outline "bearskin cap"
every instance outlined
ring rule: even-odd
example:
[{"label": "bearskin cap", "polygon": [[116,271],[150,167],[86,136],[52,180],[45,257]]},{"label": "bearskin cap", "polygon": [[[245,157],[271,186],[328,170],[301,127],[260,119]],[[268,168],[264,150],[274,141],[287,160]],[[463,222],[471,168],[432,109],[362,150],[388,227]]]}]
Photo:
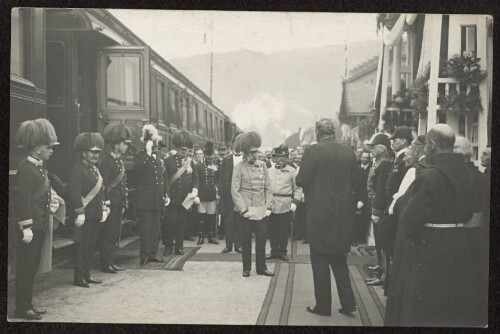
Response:
[{"label": "bearskin cap", "polygon": [[156,129],[154,125],[151,124],[147,124],[143,126],[142,131],[142,135],[140,140],[145,143],[146,143],[150,140],[154,141],[153,142],[157,143],[162,140],[162,138],[159,134],[157,129]]},{"label": "bearskin cap", "polygon": [[193,138],[192,136],[189,132],[182,130],[175,133],[172,139],[172,142],[175,147],[180,148],[185,147],[189,148],[193,148]]},{"label": "bearskin cap", "polygon": [[96,132],[86,132],[78,135],[75,139],[74,144],[74,148],[76,152],[82,153],[86,151],[93,150],[102,150],[104,147],[104,140],[100,133]]},{"label": "bearskin cap", "polygon": [[250,152],[254,152],[258,150],[258,149],[261,145],[261,137],[257,132],[253,131],[249,132],[241,135],[240,142],[241,151],[245,154],[249,154]]},{"label": "bearskin cap", "polygon": [[53,126],[47,119],[40,118],[33,120],[29,120],[22,122],[16,134],[16,141],[18,145],[23,147],[32,148],[42,145],[58,145],[57,138],[55,130]]},{"label": "bearskin cap", "polygon": [[209,141],[207,141],[205,145],[205,147],[203,151],[206,156],[212,156],[214,153],[214,146],[213,142]]},{"label": "bearskin cap", "polygon": [[132,133],[130,129],[126,125],[119,123],[112,123],[107,125],[104,129],[103,134],[103,138],[106,143],[117,144],[123,142],[130,142],[132,138]]},{"label": "bearskin cap", "polygon": [[241,139],[243,135],[243,134],[244,133],[236,135],[233,139],[233,150],[236,152],[241,152]]}]

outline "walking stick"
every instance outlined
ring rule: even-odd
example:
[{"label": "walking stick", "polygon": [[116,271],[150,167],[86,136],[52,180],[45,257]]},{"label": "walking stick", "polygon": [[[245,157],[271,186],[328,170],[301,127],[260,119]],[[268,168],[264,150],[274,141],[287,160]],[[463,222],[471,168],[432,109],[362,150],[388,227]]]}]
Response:
[{"label": "walking stick", "polygon": [[218,235],[218,222],[219,218],[218,209],[219,201],[216,196],[216,203],[215,218],[216,216],[215,223],[215,232],[214,239],[215,237],[218,241],[219,240]]},{"label": "walking stick", "polygon": [[294,238],[293,236],[294,226],[296,215],[293,211],[292,213],[291,226],[291,236],[290,241],[291,239],[291,246],[290,259],[293,260],[293,244]]}]

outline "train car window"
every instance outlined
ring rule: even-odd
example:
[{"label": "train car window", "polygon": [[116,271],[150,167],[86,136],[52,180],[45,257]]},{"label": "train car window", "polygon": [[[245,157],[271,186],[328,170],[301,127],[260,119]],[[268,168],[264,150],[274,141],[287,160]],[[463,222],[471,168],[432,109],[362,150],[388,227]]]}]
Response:
[{"label": "train car window", "polygon": [[23,77],[24,73],[23,66],[24,59],[23,46],[22,40],[23,40],[22,12],[20,8],[12,8],[11,19],[11,74],[15,75],[19,77]]},{"label": "train car window", "polygon": [[166,122],[166,114],[164,108],[164,84],[161,80],[157,80],[157,107],[158,117],[164,118],[163,119],[163,121]]},{"label": "train car window", "polygon": [[48,42],[46,50],[47,58],[46,56],[47,66],[50,70],[50,75],[47,75],[46,79],[47,99],[47,104],[52,105],[60,105],[65,103],[65,85],[66,81],[65,68],[65,45],[60,42]]},{"label": "train car window", "polygon": [[106,58],[107,62],[106,75],[106,86],[105,103],[107,107],[125,106],[126,107],[141,107],[143,104],[141,100],[141,60],[139,56],[108,55]]}]

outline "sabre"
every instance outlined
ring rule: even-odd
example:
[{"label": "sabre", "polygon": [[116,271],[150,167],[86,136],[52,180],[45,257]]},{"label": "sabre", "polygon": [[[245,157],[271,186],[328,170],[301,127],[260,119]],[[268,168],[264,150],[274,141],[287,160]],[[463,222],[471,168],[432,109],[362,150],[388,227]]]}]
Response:
[{"label": "sabre", "polygon": [[294,226],[296,214],[293,212],[292,211],[291,228],[291,236],[290,240],[291,240],[290,259],[293,260],[293,243],[294,239],[293,236]]}]

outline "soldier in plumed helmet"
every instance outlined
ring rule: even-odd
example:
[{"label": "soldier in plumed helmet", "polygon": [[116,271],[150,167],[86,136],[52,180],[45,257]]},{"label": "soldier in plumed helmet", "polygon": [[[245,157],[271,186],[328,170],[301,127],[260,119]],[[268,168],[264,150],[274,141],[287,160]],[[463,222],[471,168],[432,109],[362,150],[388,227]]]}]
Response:
[{"label": "soldier in plumed helmet", "polygon": [[183,243],[188,211],[183,203],[187,197],[194,198],[198,197],[198,189],[199,183],[198,174],[192,158],[187,156],[188,150],[193,148],[193,139],[191,134],[186,131],[178,131],[173,137],[172,142],[178,152],[165,160],[165,166],[168,183],[167,184],[168,192],[171,199],[171,203],[167,209],[168,214],[164,255],[170,255],[173,251],[173,243],[175,238],[175,253],[179,255],[184,255]]},{"label": "soldier in plumed helmet", "polygon": [[105,188],[105,199],[110,201],[110,214],[106,221],[102,224],[100,238],[100,261],[102,271],[108,273],[116,273],[124,269],[114,262],[118,246],[123,211],[128,207],[126,173],[122,158],[126,152],[128,147],[127,143],[131,142],[132,134],[130,130],[126,125],[119,123],[111,123],[106,126],[103,132],[103,137],[105,142],[109,147],[109,153],[107,153],[100,163],[99,169],[102,176]]},{"label": "soldier in plumed helmet", "polygon": [[74,283],[76,286],[88,288],[90,283],[97,284],[102,282],[90,275],[90,263],[95,245],[99,235],[101,223],[105,221],[109,213],[109,208],[104,201],[105,189],[103,179],[97,167],[100,153],[104,147],[104,141],[101,134],[85,132],[79,135],[75,138],[74,147],[79,156],[72,170],[70,184],[70,197],[77,216],[75,223],[74,236],[76,244],[76,254],[74,276]]},{"label": "soldier in plumed helmet", "polygon": [[39,266],[42,247],[45,237],[45,229],[48,222],[51,189],[46,170],[42,164],[49,159],[53,152],[52,147],[58,144],[54,127],[47,119],[37,119],[23,122],[17,132],[16,137],[17,144],[27,149],[28,157],[20,165],[17,171],[16,178],[15,209],[18,221],[16,226],[19,230],[19,241],[17,245],[17,263],[15,284],[16,288],[16,308],[15,313],[16,317],[32,320],[40,320],[46,311],[42,309],[34,307],[32,303],[33,287],[33,280]]},{"label": "soldier in plumed helmet", "polygon": [[272,149],[272,155],[275,165],[268,170],[271,182],[271,192],[273,193],[272,202],[272,213],[269,218],[270,222],[269,227],[271,247],[271,255],[266,259],[280,259],[288,262],[287,249],[288,237],[292,216],[295,212],[302,196],[302,190],[295,184],[296,170],[287,164],[288,154],[288,148],[283,145]]},{"label": "soldier in plumed helmet", "polygon": [[204,243],[205,236],[208,236],[208,242],[212,244],[218,244],[217,240],[215,240],[216,208],[217,203],[216,199],[217,193],[217,188],[219,173],[219,165],[214,156],[213,142],[207,142],[204,151],[204,156],[205,158],[203,162],[195,166],[199,179],[199,194],[200,202],[198,206],[198,209],[200,225],[199,239],[197,244],[200,245]]},{"label": "soldier in plumed helmet", "polygon": [[265,248],[267,229],[267,217],[271,214],[272,202],[272,198],[271,185],[268,171],[265,162],[261,161],[257,159],[258,150],[261,145],[261,136],[256,132],[254,131],[243,134],[240,140],[240,146],[244,156],[243,160],[234,166],[231,191],[232,196],[235,206],[236,215],[240,225],[242,250],[243,272],[243,277],[249,277],[251,268],[251,234],[254,233],[256,242],[256,271],[258,275],[273,276],[275,274],[267,270],[265,254]]},{"label": "soldier in plumed helmet", "polygon": [[160,225],[162,209],[169,204],[170,200],[166,193],[165,170],[164,161],[158,149],[161,138],[156,128],[152,124],[148,124],[143,127],[141,141],[145,142],[145,149],[138,152],[135,157],[134,167],[137,177],[137,188],[135,204],[139,218],[140,228],[140,264],[144,265],[150,262],[163,262],[163,260],[157,257],[157,252],[159,244]]}]

